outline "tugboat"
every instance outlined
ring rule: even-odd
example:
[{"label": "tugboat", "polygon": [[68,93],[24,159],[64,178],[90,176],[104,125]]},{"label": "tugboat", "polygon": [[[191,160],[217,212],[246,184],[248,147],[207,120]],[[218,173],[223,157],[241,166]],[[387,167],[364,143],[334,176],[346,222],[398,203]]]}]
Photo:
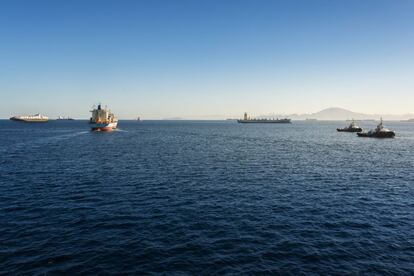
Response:
[{"label": "tugboat", "polygon": [[360,137],[364,137],[383,138],[391,138],[395,137],[395,132],[391,130],[385,128],[384,129],[382,117],[381,120],[379,124],[377,126],[375,130],[371,130],[367,132],[362,132],[356,134]]},{"label": "tugboat", "polygon": [[347,127],[341,128],[337,128],[337,131],[340,132],[361,132],[364,130],[361,127],[356,124],[354,120],[352,120],[351,124]]},{"label": "tugboat", "polygon": [[240,123],[291,123],[291,119],[286,118],[282,119],[263,119],[251,118],[246,114],[248,113],[244,113],[244,115],[243,119],[238,119],[237,122]]},{"label": "tugboat", "polygon": [[97,108],[93,108],[90,112],[92,113],[92,117],[90,119],[89,123],[91,127],[92,131],[111,131],[117,128],[118,119],[115,116],[109,109],[101,107],[100,103]]}]

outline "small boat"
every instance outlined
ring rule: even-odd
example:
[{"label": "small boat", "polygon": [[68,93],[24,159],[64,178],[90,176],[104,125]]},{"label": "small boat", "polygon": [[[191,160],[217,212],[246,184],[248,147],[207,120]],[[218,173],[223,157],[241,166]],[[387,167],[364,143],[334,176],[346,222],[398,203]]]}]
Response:
[{"label": "small boat", "polygon": [[395,132],[386,128],[384,128],[382,118],[379,124],[377,125],[376,129],[368,131],[369,132],[362,132],[356,134],[360,137],[364,137],[383,138],[391,138],[395,137]]},{"label": "small boat", "polygon": [[50,119],[48,117],[40,114],[34,114],[36,115],[32,115],[16,116],[12,117],[9,119],[15,121],[30,122],[46,122]]},{"label": "small boat", "polygon": [[117,128],[118,119],[115,116],[109,109],[101,107],[100,103],[97,108],[93,108],[90,112],[92,113],[92,117],[90,119],[89,123],[92,130],[93,131],[111,131]]},{"label": "small boat", "polygon": [[352,120],[351,124],[347,127],[341,128],[337,128],[337,131],[340,132],[361,132],[364,130],[361,127],[356,124],[354,120]]}]

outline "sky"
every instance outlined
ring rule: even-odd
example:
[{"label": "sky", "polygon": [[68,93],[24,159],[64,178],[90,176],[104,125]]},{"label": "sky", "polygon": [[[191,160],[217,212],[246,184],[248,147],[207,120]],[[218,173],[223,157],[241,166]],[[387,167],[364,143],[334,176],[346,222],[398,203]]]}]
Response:
[{"label": "sky", "polygon": [[305,113],[315,112],[328,107],[340,107],[363,113],[414,113],[414,1],[408,0],[302,0],[283,1],[269,0],[158,0],[134,1],[122,0],[42,1],[1,0],[0,8],[0,119],[20,114],[42,113],[51,117],[64,116],[87,118],[92,105],[99,103],[107,105],[121,118],[161,119],[165,118],[214,119],[240,117],[246,111],[253,115]]}]

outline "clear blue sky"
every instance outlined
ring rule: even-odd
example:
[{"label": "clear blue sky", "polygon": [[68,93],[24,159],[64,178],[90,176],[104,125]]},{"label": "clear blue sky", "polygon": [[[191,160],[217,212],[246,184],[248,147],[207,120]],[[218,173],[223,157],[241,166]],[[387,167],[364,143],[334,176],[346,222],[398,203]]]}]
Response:
[{"label": "clear blue sky", "polygon": [[245,110],[255,115],[271,113],[308,113],[333,105],[361,112],[376,113],[399,113],[414,112],[414,0],[371,0],[281,1],[245,0],[119,1],[80,1],[2,0],[0,4],[0,117],[5,118],[17,114],[42,112],[50,116],[67,115],[86,118],[90,107],[97,102],[107,104],[122,118],[132,118],[139,115],[145,118],[183,117],[190,118],[208,118],[240,116]]}]

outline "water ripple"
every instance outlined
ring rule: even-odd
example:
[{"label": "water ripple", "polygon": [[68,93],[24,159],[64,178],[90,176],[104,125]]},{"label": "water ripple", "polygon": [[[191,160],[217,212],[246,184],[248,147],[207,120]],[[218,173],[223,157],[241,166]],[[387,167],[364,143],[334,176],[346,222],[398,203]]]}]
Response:
[{"label": "water ripple", "polygon": [[321,122],[316,124],[296,123],[289,125],[241,125],[228,122],[119,122],[123,130],[110,133],[91,133],[86,122],[78,121],[35,125],[1,121],[0,197],[0,274],[158,274],[332,274],[412,274],[414,270],[414,158],[414,125],[397,123],[389,125],[401,135],[392,140],[363,139],[334,131],[338,123]]}]

